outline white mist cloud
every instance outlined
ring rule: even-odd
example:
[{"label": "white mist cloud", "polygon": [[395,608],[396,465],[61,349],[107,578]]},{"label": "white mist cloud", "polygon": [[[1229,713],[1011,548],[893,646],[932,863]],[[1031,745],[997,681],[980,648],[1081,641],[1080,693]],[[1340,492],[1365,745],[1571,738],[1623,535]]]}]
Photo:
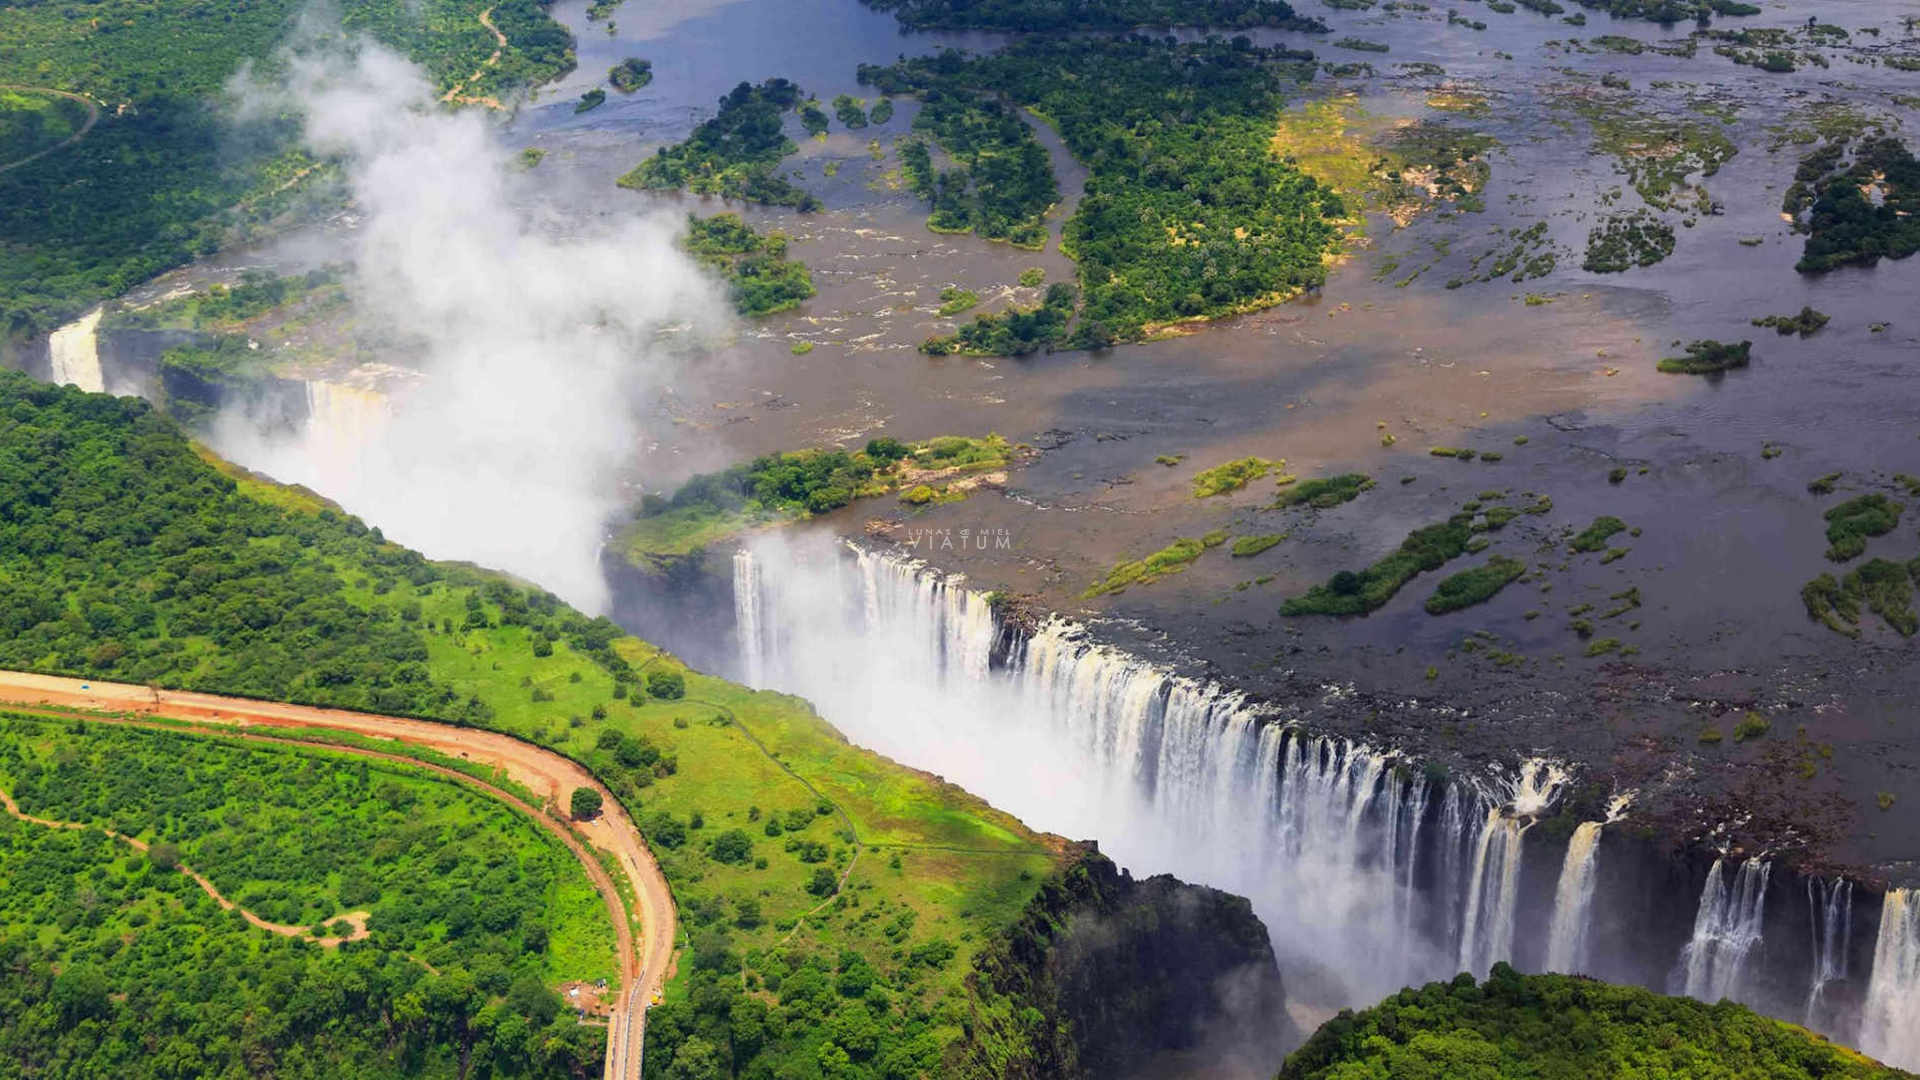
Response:
[{"label": "white mist cloud", "polygon": [[[605,524],[621,503],[618,474],[635,457],[639,406],[671,380],[676,363],[659,336],[667,325],[716,326],[726,317],[713,286],[675,246],[673,218],[606,215],[589,223],[540,211],[536,195],[553,168],[527,173],[480,110],[450,112],[436,102],[420,69],[377,44],[362,41],[289,53],[273,85],[243,72],[232,88],[242,116],[267,112],[299,116],[310,152],[341,159],[359,223],[347,239],[355,334],[420,376],[384,402],[331,379],[310,392],[317,420],[296,438],[267,439],[242,417],[224,417],[214,440],[222,451],[281,480],[305,483],[431,557],[469,560],[517,574],[592,612],[607,601],[597,559]],[[626,195],[608,188],[590,197],[612,202]]]}]

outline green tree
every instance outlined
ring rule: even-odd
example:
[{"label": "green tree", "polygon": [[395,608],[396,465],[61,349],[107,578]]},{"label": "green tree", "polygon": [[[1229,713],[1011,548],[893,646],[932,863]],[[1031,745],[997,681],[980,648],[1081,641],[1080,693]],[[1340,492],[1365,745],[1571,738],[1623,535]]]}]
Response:
[{"label": "green tree", "polygon": [[586,820],[596,817],[603,809],[603,797],[597,789],[592,787],[576,787],[571,794],[570,805],[572,816],[575,820]]}]

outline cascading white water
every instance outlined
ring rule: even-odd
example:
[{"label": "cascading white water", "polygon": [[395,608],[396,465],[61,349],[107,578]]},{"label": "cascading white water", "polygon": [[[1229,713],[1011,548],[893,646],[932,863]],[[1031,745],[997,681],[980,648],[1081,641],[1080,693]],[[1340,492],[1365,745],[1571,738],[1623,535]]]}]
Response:
[{"label": "cascading white water", "polygon": [[736,552],[733,559],[733,589],[736,645],[743,664],[742,682],[757,688],[763,684],[765,648],[762,636],[760,613],[761,603],[759,564],[750,552],[743,549]]},{"label": "cascading white water", "polygon": [[1414,917],[1418,848],[1430,785],[1394,755],[1351,741],[1306,735],[1217,684],[1184,678],[1089,640],[1080,628],[1055,620],[1007,642],[1008,652],[994,663],[999,628],[987,596],[915,563],[855,549],[836,558],[789,550],[763,559],[747,553],[734,562],[735,589],[752,589],[751,634],[741,631],[741,668],[751,680],[808,697],[849,737],[882,753],[936,771],[1041,829],[1098,840],[1110,856],[1140,872],[1166,872],[1249,896],[1266,920],[1289,971],[1321,973],[1301,983],[1333,987],[1319,1007],[1363,1004],[1408,983],[1453,974],[1453,958]]},{"label": "cascading white water", "polygon": [[1909,1069],[1920,1069],[1920,905],[1913,889],[1891,889],[1883,900],[1872,968],[1858,1042],[1864,1051],[1890,1064]]},{"label": "cascading white water", "polygon": [[378,392],[339,382],[311,380],[305,383],[308,412],[306,434],[308,442],[319,450],[319,456],[344,463],[357,462],[369,443],[390,417],[387,398]]},{"label": "cascading white water", "polygon": [[96,307],[74,321],[52,332],[48,338],[51,381],[56,385],[71,384],[85,391],[102,392],[105,388],[97,341],[97,329],[103,314],[103,308]]},{"label": "cascading white water", "polygon": [[1852,882],[1844,878],[1829,880],[1809,877],[1806,883],[1810,918],[1813,961],[1804,1022],[1807,1026],[1824,1030],[1829,1022],[1822,1007],[1826,988],[1831,984],[1848,978],[1848,954],[1851,937]]},{"label": "cascading white water", "polygon": [[1682,954],[1674,991],[1708,1002],[1737,996],[1748,955],[1762,935],[1765,895],[1772,864],[1756,857],[1743,860],[1732,882],[1726,881],[1724,859],[1713,861],[1698,907],[1692,935]]},{"label": "cascading white water", "polygon": [[1548,939],[1546,970],[1563,973],[1585,972],[1588,961],[1587,942],[1596,887],[1599,845],[1605,825],[1621,819],[1633,797],[1633,791],[1614,796],[1610,803],[1605,821],[1580,823],[1571,836],[1556,889],[1554,909]]},{"label": "cascading white water", "polygon": [[1598,847],[1603,827],[1601,822],[1585,822],[1577,826],[1570,839],[1556,890],[1554,913],[1549,932],[1546,969],[1553,972],[1576,973],[1584,971],[1586,962],[1586,936],[1595,888]]},{"label": "cascading white water", "polygon": [[[1592,944],[1599,840],[1625,810],[1627,795],[1616,798],[1605,821],[1580,826],[1562,868],[1548,941],[1516,941],[1521,928],[1523,849],[1529,831],[1555,804],[1570,778],[1553,762],[1530,761],[1508,778],[1470,784],[1433,782],[1393,751],[1301,730],[1284,714],[1214,683],[1185,678],[1090,639],[1083,629],[1056,619],[1015,633],[1004,629],[987,596],[912,560],[841,544],[822,551],[771,533],[734,559],[738,673],[757,684],[806,696],[852,740],[904,762],[934,770],[1040,829],[1099,841],[1109,856],[1140,873],[1166,872],[1247,896],[1267,925],[1302,1020],[1323,1009],[1370,1003],[1398,987],[1468,969],[1483,975],[1496,961],[1547,956],[1552,967],[1595,965]],[[1744,969],[1762,928],[1769,863],[1753,858],[1738,867],[1715,862],[1672,988],[1709,1000],[1742,996]]]},{"label": "cascading white water", "polygon": [[1517,778],[1507,786],[1506,797],[1488,808],[1475,844],[1457,963],[1465,970],[1484,976],[1497,961],[1512,961],[1525,835],[1540,815],[1551,805],[1568,776],[1557,764],[1540,760],[1525,761]]}]

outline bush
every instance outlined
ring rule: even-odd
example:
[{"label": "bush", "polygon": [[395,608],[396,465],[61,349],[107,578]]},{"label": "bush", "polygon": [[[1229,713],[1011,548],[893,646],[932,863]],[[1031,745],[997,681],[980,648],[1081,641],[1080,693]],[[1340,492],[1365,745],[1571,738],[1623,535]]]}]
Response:
[{"label": "bush", "polygon": [[570,803],[571,816],[576,820],[588,820],[598,816],[603,807],[603,797],[597,789],[590,787],[577,787],[571,792]]},{"label": "bush", "polygon": [[685,680],[683,675],[678,671],[650,672],[647,678],[647,687],[649,695],[656,698],[669,700],[680,699],[685,696]]},{"label": "bush", "polygon": [[833,870],[825,866],[821,866],[816,868],[810,878],[806,887],[808,893],[814,896],[823,898],[830,895],[836,890],[838,882],[837,876]]},{"label": "bush", "polygon": [[1454,574],[1440,582],[1435,591],[1426,601],[1425,608],[1429,614],[1443,614],[1481,603],[1491,598],[1508,584],[1522,575],[1526,568],[1523,562],[1503,556],[1494,556],[1484,565]]},{"label": "bush", "polygon": [[743,830],[735,828],[724,831],[714,838],[709,847],[709,855],[717,861],[732,864],[745,864],[752,860],[753,851],[751,838]]}]

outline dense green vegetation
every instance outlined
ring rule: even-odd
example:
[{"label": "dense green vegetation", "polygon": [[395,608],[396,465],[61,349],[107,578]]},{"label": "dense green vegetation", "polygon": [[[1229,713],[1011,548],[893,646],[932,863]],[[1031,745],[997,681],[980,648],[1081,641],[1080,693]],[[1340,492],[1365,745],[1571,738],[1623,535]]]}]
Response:
[{"label": "dense green vegetation", "polygon": [[1123,561],[1117,564],[1100,580],[1089,586],[1082,594],[1082,599],[1091,599],[1103,595],[1121,592],[1129,586],[1149,584],[1163,577],[1182,572],[1210,546],[1200,539],[1179,538],[1163,548],[1141,559]]},{"label": "dense green vegetation", "polygon": [[912,191],[931,202],[930,230],[946,233],[974,232],[986,239],[1004,240],[1019,247],[1038,250],[1048,237],[1042,218],[1060,195],[1046,152],[1013,108],[988,93],[935,85],[924,93],[922,107],[913,120],[913,129],[931,136],[954,162],[951,168],[936,169],[926,144],[914,141],[903,147],[903,171]]},{"label": "dense green vegetation", "polygon": [[[1063,858],[1056,845],[959,790],[854,748],[800,701],[714,680],[545,596],[476,570],[430,563],[314,498],[199,459],[174,425],[138,402],[43,386],[0,375],[0,573],[10,665],[296,698],[481,723],[585,761],[642,825],[672,886],[689,945],[647,1032],[648,1067],[669,1076],[813,1074],[822,1064],[902,1075],[995,1076],[942,1067],[961,1047],[999,1064],[1029,1060],[1045,1034],[1020,1024],[1021,1000],[976,997],[969,980],[977,954],[1009,928]],[[261,1031],[307,1033],[336,1019],[408,1051],[439,1011],[439,999],[387,994],[388,976],[335,984],[368,1000],[290,1015],[258,1008],[207,1015],[197,1041],[223,1049]],[[291,995],[279,964],[219,952],[225,939],[188,925],[142,973],[221,965],[270,987],[256,1001],[285,1003]],[[10,1008],[45,1032],[61,1007],[43,963],[0,993],[53,1001],[50,1013]],[[926,443],[920,462],[982,461],[997,439]],[[379,1072],[324,1063],[278,1070],[275,1075],[326,1077]],[[154,979],[132,1004],[168,1010],[165,979]],[[82,883],[48,889],[64,911]],[[872,451],[894,461],[910,451],[889,440]],[[418,1060],[410,1072],[455,1073]]]},{"label": "dense green vegetation", "polygon": [[1594,273],[1623,272],[1635,266],[1650,266],[1658,263],[1671,254],[1675,246],[1675,233],[1671,226],[1643,210],[1635,210],[1627,213],[1607,215],[1589,234],[1583,268]]},{"label": "dense green vegetation", "polygon": [[74,135],[84,126],[88,113],[86,105],[72,99],[49,94],[0,89],[0,166],[9,165],[51,148]]},{"label": "dense green vegetation", "polygon": [[158,845],[167,844],[230,899],[270,922],[318,927],[349,911],[366,911],[374,943],[414,954],[441,971],[456,968],[471,972],[498,995],[517,977],[532,976],[544,984],[615,977],[614,935],[603,903],[569,851],[537,826],[483,794],[397,764],[192,735],[99,725],[71,731],[56,722],[14,718],[0,730],[0,777],[24,812],[43,818],[96,825]]},{"label": "dense green vegetation", "polygon": [[1619,518],[1608,515],[1603,515],[1595,518],[1593,522],[1570,540],[1569,551],[1576,553],[1588,553],[1605,550],[1609,538],[1625,530],[1629,527]]},{"label": "dense green vegetation", "polygon": [[944,287],[939,295],[940,304],[936,313],[943,317],[950,317],[966,311],[978,305],[980,299],[977,293],[957,286]]},{"label": "dense green vegetation", "polygon": [[1251,456],[1201,470],[1192,478],[1192,493],[1195,498],[1204,498],[1228,493],[1242,489],[1254,480],[1264,477],[1276,468],[1284,466],[1284,461],[1272,460]]},{"label": "dense green vegetation", "polygon": [[1005,464],[1014,449],[998,435],[983,438],[941,437],[909,445],[887,437],[872,439],[861,451],[807,450],[766,455],[717,473],[694,476],[669,496],[645,495],[624,540],[629,560],[640,566],[658,566],[663,559],[687,554],[756,524],[804,517],[837,509],[857,498],[879,495],[960,473],[997,468]]},{"label": "dense green vegetation", "polygon": [[778,231],[760,235],[737,214],[727,213],[702,218],[690,214],[684,247],[704,264],[720,273],[728,281],[735,310],[744,316],[761,316],[790,309],[816,294],[809,270],[803,262],[786,259],[787,237]]},{"label": "dense green vegetation", "polygon": [[1283,490],[1273,505],[1280,507],[1306,505],[1316,509],[1328,509],[1354,499],[1374,486],[1374,479],[1364,474],[1353,473],[1314,479],[1298,483]]},{"label": "dense green vegetation", "polygon": [[[42,0],[8,5],[0,27],[0,82],[71,90],[106,104],[98,124],[77,144],[0,175],[0,336],[44,332],[92,303],[269,223],[307,197],[298,181],[323,167],[296,150],[296,123],[290,116],[264,122],[237,141],[212,102],[242,62],[267,58],[291,30],[301,4],[293,0],[258,0],[240,6],[203,0]],[[473,75],[497,46],[477,15],[489,7],[509,46],[468,93],[499,93],[554,77],[572,66],[571,40],[537,0],[344,0],[335,7],[346,30],[367,32],[424,65],[442,88]]]},{"label": "dense green vegetation", "polygon": [[1831,573],[1823,573],[1802,587],[1802,600],[1809,617],[1846,636],[1857,638],[1860,634],[1860,607],[1863,603],[1904,637],[1920,632],[1920,618],[1912,609],[1913,585],[1920,582],[1920,558],[1903,564],[1875,557],[1837,580]]},{"label": "dense green vegetation", "polygon": [[1323,584],[1313,586],[1304,594],[1284,600],[1280,610],[1283,615],[1363,615],[1385,604],[1405,583],[1418,573],[1434,570],[1466,551],[1474,536],[1472,512],[1465,512],[1451,516],[1447,521],[1413,530],[1396,550],[1360,571],[1339,571]]},{"label": "dense green vegetation", "polygon": [[[1272,153],[1269,143],[1289,89],[1312,74],[1311,55],[1256,47],[1242,39],[1184,43],[1134,37],[1122,39],[1051,38],[1022,41],[987,57],[969,57],[954,51],[861,70],[861,79],[888,93],[995,95],[1044,117],[1091,172],[1084,197],[1063,229],[1063,246],[1075,259],[1084,302],[1072,342],[1089,346],[1140,338],[1181,319],[1215,317],[1270,305],[1325,280],[1325,258],[1339,240],[1338,222],[1348,211],[1340,197]],[[910,184],[927,168],[905,160]]]},{"label": "dense green vegetation", "polygon": [[1240,537],[1236,538],[1230,548],[1230,556],[1238,558],[1255,556],[1275,546],[1287,538],[1288,534],[1281,533]]},{"label": "dense green vegetation", "polygon": [[1896,527],[1904,508],[1902,504],[1877,493],[1868,493],[1846,501],[1827,510],[1823,516],[1827,523],[1826,537],[1830,545],[1825,555],[1828,559],[1838,562],[1848,561],[1863,553],[1868,539],[1889,533]]},{"label": "dense green vegetation", "polygon": [[1323,33],[1327,28],[1315,18],[1298,16],[1285,0],[1203,0],[1194,3],[1181,0],[1069,0],[1063,3],[1037,3],[1033,0],[862,0],[877,10],[894,12],[903,26],[913,29],[1027,31],[1126,30],[1144,26],[1231,28],[1272,27]]},{"label": "dense green vegetation", "polygon": [[652,61],[640,58],[628,58],[610,69],[608,77],[611,85],[622,93],[632,93],[649,85],[653,78]]},{"label": "dense green vegetation", "polygon": [[577,114],[592,110],[603,104],[607,97],[605,89],[596,87],[582,94],[574,107],[574,112]]},{"label": "dense green vegetation", "polygon": [[1486,563],[1452,575],[1442,580],[1424,604],[1428,614],[1443,614],[1485,602],[1523,574],[1526,568],[1524,562],[1496,554]]},{"label": "dense green vegetation", "polygon": [[[459,1075],[462,1061],[486,1062],[498,1076],[594,1076],[604,1056],[604,1031],[567,1018],[550,986],[560,979],[612,975],[614,937],[603,904],[566,848],[492,800],[404,767],[306,751],[262,749],[214,738],[16,717],[0,718],[0,779],[27,813],[54,820],[96,824],[152,842],[145,857],[96,830],[66,831],[0,818],[0,954],[11,974],[0,990],[0,1052],[26,1075],[376,1077]],[[331,951],[254,927],[220,907],[175,866],[183,861],[261,917],[300,925],[355,908],[372,910],[370,938]]]},{"label": "dense green vegetation", "polygon": [[804,97],[800,89],[787,79],[772,78],[756,86],[743,81],[720,100],[718,114],[697,126],[685,142],[657,148],[656,153],[619,179],[620,186],[637,189],[680,189],[773,205],[789,206],[806,213],[820,208],[820,201],[775,172],[780,161],[798,148],[782,131],[784,113],[794,110]]},{"label": "dense green vegetation", "polygon": [[1675,374],[1712,375],[1747,366],[1750,361],[1751,342],[1724,343],[1710,339],[1694,340],[1686,346],[1684,356],[1662,358],[1657,365],[1659,372]]},{"label": "dense green vegetation", "polygon": [[1806,243],[1796,269],[1804,273],[1819,273],[1844,265],[1873,265],[1883,257],[1900,259],[1920,250],[1920,163],[1898,138],[1867,134],[1853,144],[1850,164],[1841,160],[1845,140],[1836,140],[1809,155],[1787,196],[1786,212],[1799,214],[1796,196],[1807,202]]},{"label": "dense green vegetation", "polygon": [[1069,325],[1073,317],[1076,290],[1070,285],[1057,282],[1049,287],[1042,304],[1030,308],[1010,307],[998,314],[982,313],[952,335],[929,338],[918,347],[923,353],[936,356],[956,354],[1006,356],[1022,356],[1067,342]]},{"label": "dense green vegetation", "polygon": [[1810,336],[1825,326],[1830,320],[1830,316],[1805,305],[1797,315],[1785,315],[1777,314],[1751,319],[1752,325],[1759,327],[1772,327],[1782,336],[1796,333],[1803,338]]},{"label": "dense green vegetation", "polygon": [[1502,961],[1481,985],[1465,972],[1451,982],[1406,989],[1359,1014],[1346,1009],[1325,1024],[1282,1067],[1279,1080],[1369,1080],[1388,1077],[1561,1080],[1594,1077],[1686,1077],[1690,1080],[1719,1080],[1763,1076],[1780,1080],[1894,1080],[1903,1075],[1797,1026],[1768,1018],[1729,1001],[1713,1004],[1573,976],[1520,974]]}]

